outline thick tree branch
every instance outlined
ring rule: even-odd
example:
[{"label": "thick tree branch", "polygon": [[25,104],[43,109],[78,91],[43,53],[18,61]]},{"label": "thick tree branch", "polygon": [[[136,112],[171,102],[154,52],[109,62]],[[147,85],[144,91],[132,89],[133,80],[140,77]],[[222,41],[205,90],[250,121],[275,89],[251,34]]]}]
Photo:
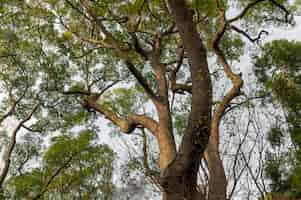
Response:
[{"label": "thick tree branch", "polygon": [[94,110],[102,114],[103,115],[113,123],[120,128],[121,131],[125,133],[132,133],[135,129],[139,127],[143,127],[147,129],[153,134],[156,136],[158,132],[158,123],[149,117],[145,115],[131,115],[125,118],[121,117],[117,114],[114,112],[110,110],[105,108],[98,103],[97,104],[97,99],[89,97],[87,97],[82,103],[84,107],[86,107]]},{"label": "thick tree branch", "polygon": [[186,6],[185,1],[173,0],[169,0],[169,4],[177,26],[177,28],[181,37],[183,45],[188,57],[192,82],[192,106],[190,114],[188,127],[181,144],[180,151],[184,151],[181,157],[182,162],[187,166],[183,166],[185,170],[198,158],[189,161],[190,158],[189,153],[198,152],[200,156],[208,141],[206,139],[209,135],[209,126],[211,107],[211,83],[207,61],[206,50],[192,20],[192,13]]},{"label": "thick tree branch", "polygon": [[168,104],[168,87],[166,77],[166,70],[165,65],[160,62],[161,54],[161,35],[162,34],[158,33],[154,36],[153,43],[153,49],[151,53],[151,65],[154,71],[156,80],[157,82],[158,94],[162,103]]}]

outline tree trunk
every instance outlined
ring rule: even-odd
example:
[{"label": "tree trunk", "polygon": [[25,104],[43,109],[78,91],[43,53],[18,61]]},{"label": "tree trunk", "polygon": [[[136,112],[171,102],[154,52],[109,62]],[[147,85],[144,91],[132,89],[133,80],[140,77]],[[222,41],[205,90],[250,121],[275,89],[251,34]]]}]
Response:
[{"label": "tree trunk", "polygon": [[198,191],[197,188],[196,181],[196,177],[194,172],[188,172],[183,176],[175,176],[170,178],[172,183],[173,188],[170,188],[170,191],[166,191],[163,195],[163,200],[205,200],[205,198],[202,192]]},{"label": "tree trunk", "polygon": [[209,143],[206,150],[206,160],[208,164],[209,176],[210,176],[209,181],[209,196],[208,200],[225,200],[226,196],[227,182],[224,170],[222,161],[219,154],[218,150],[215,145],[210,142]]},{"label": "tree trunk", "polygon": [[197,175],[200,164],[200,159],[204,152],[209,139],[210,130],[212,99],[212,88],[207,59],[207,52],[203,44],[199,33],[198,33],[192,18],[193,13],[188,8],[184,0],[168,0],[170,9],[178,30],[186,53],[188,57],[190,74],[191,74],[192,87],[191,91],[192,97],[191,109],[188,122],[180,147],[174,160],[162,171],[161,178],[161,185],[165,192],[163,199],[166,200],[198,200],[203,199],[197,189]]}]

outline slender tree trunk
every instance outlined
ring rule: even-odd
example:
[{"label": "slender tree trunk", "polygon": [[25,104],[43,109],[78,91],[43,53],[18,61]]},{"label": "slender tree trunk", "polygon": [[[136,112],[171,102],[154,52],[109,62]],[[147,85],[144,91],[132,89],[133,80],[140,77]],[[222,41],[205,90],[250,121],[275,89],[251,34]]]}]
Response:
[{"label": "slender tree trunk", "polygon": [[217,136],[217,132],[213,132],[215,131],[215,129],[211,129],[211,133],[208,145],[205,153],[205,157],[208,165],[209,175],[209,196],[208,200],[224,200],[226,199],[227,181],[222,161],[219,154],[218,143],[218,137],[214,137]]}]

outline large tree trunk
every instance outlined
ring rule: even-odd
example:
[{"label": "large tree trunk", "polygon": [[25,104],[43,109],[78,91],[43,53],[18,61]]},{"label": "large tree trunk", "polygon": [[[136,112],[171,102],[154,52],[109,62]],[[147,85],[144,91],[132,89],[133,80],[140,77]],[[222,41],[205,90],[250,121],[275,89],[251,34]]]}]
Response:
[{"label": "large tree trunk", "polygon": [[169,0],[170,9],[178,30],[188,57],[190,68],[189,67],[192,83],[192,91],[191,89],[192,98],[191,109],[187,126],[182,141],[175,159],[162,171],[161,180],[161,185],[165,191],[164,200],[197,200],[201,199],[201,195],[197,190],[197,173],[199,169],[200,159],[204,152],[209,139],[210,131],[211,114],[212,94],[212,88],[207,59],[207,53],[199,34],[197,31],[192,19],[192,12],[188,9],[184,0]]}]

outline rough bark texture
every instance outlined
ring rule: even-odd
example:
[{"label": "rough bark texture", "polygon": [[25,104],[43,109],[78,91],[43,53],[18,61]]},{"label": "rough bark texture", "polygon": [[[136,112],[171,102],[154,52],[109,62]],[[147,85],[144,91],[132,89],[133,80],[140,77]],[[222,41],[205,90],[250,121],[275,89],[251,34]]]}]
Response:
[{"label": "rough bark texture", "polygon": [[187,7],[184,0],[169,0],[170,9],[186,51],[189,60],[192,83],[192,87],[191,91],[192,95],[192,102],[188,125],[184,135],[176,157],[162,173],[162,186],[166,193],[163,198],[166,200],[181,200],[188,199],[190,200],[199,199],[197,189],[197,173],[199,168],[200,160],[208,142],[211,116],[211,101],[212,89],[207,60],[206,50],[198,33],[192,19],[192,12]]}]

